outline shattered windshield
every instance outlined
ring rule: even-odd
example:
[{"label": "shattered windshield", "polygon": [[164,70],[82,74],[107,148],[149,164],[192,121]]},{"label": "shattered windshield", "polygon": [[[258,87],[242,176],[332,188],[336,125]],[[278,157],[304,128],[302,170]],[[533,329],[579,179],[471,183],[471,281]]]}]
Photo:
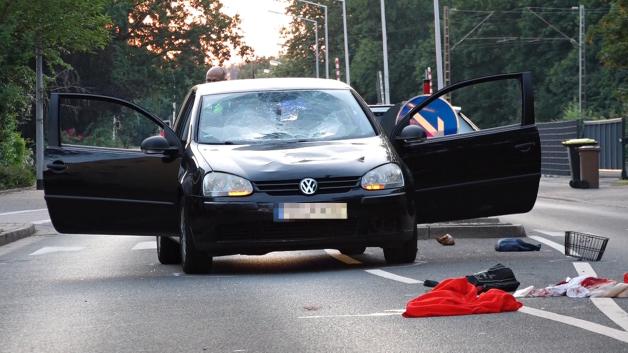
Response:
[{"label": "shattered windshield", "polygon": [[198,142],[212,144],[242,144],[295,141],[313,141],[347,139],[374,136],[375,132],[366,115],[349,90],[292,90],[286,91],[244,92],[203,96],[198,131]]}]

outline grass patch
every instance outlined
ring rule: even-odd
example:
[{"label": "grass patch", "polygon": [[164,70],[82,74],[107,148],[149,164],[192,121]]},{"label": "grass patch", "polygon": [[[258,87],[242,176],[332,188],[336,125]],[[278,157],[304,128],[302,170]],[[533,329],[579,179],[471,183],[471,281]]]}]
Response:
[{"label": "grass patch", "polygon": [[628,186],[628,179],[625,179],[617,181],[612,185],[619,186]]}]

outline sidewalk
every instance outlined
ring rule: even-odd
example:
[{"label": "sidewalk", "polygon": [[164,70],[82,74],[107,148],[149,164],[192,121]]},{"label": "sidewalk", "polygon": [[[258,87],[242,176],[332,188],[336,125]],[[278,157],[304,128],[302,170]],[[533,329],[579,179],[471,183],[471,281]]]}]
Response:
[{"label": "sidewalk", "polygon": [[602,206],[628,208],[628,181],[619,179],[615,177],[600,177],[599,189],[576,189],[569,186],[570,177],[554,176],[543,176],[540,181],[538,199],[551,199],[592,204]]}]

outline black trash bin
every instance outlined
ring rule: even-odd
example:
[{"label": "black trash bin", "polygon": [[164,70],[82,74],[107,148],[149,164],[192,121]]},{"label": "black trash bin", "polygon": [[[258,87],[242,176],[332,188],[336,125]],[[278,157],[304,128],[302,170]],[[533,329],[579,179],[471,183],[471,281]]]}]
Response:
[{"label": "black trash bin", "polygon": [[569,185],[573,188],[587,188],[588,184],[581,179],[580,170],[580,163],[579,148],[583,146],[593,146],[598,144],[594,139],[584,138],[579,139],[573,139],[567,140],[562,142],[562,145],[568,148],[571,175],[572,179],[570,180]]}]

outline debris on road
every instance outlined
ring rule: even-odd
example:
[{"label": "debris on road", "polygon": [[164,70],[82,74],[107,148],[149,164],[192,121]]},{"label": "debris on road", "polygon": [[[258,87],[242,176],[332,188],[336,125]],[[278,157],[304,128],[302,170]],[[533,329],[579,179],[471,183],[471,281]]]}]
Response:
[{"label": "debris on road", "polygon": [[497,289],[491,289],[487,292],[478,294],[478,288],[473,284],[469,282],[466,277],[446,279],[429,292],[422,295],[408,302],[403,316],[407,318],[414,317],[449,316],[494,313],[517,311],[522,305],[512,295],[504,291]]},{"label": "debris on road", "polygon": [[[512,270],[499,263],[485,270],[479,272],[472,275],[465,276],[468,282],[476,286],[479,292],[484,292],[493,289],[498,289],[510,292],[515,292],[520,284],[516,279]],[[422,282],[425,287],[436,287],[440,284],[438,281],[426,279]]]},{"label": "debris on road", "polygon": [[423,283],[424,286],[427,287],[433,288],[437,286],[439,283],[439,282],[432,280],[424,280]]},{"label": "debris on road", "polygon": [[499,263],[483,271],[481,271],[472,275],[466,276],[467,280],[472,284],[480,288],[480,291],[484,291],[492,289],[498,289],[510,292],[516,291],[520,284],[516,279],[512,270]]},{"label": "debris on road", "polygon": [[602,298],[628,298],[628,283],[619,283],[616,281],[605,278],[592,277],[587,275],[582,275],[574,278],[567,278],[555,285],[537,289],[532,286],[527,287],[518,291],[513,295],[516,297],[554,297],[565,296],[573,298],[599,297]]},{"label": "debris on road", "polygon": [[498,240],[495,246],[495,250],[501,252],[509,252],[532,251],[540,251],[541,247],[541,244],[534,244],[528,243],[520,239],[516,238],[503,238]]},{"label": "debris on road", "polygon": [[445,234],[437,238],[437,241],[441,244],[445,246],[450,246],[455,245],[455,239],[449,234]]},{"label": "debris on road", "polygon": [[565,246],[565,255],[575,257],[583,260],[600,261],[603,255],[608,242],[609,238],[599,236],[587,233],[572,231],[566,231],[564,240]]}]

